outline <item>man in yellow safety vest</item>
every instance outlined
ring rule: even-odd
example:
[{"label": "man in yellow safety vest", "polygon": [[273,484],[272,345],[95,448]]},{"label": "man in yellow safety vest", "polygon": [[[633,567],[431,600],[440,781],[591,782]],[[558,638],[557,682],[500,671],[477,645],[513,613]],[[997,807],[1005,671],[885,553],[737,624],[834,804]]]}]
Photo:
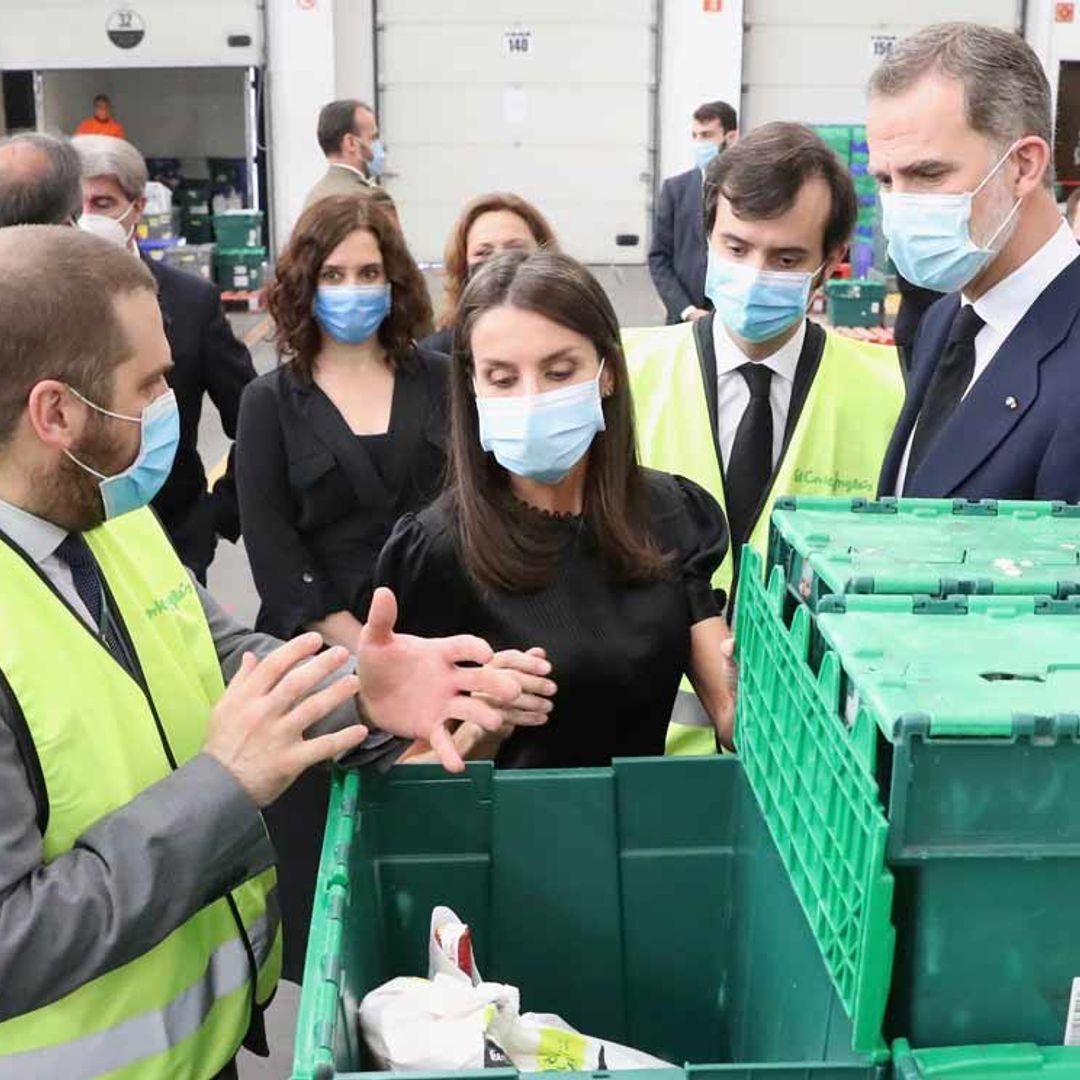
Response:
[{"label": "man in yellow safety vest", "polygon": [[[856,221],[857,203],[851,175],[828,146],[808,127],[774,122],[751,132],[709,165],[705,186],[705,223],[709,244],[706,292],[716,312],[690,325],[623,332],[632,382],[642,463],[696,480],[721,502],[727,515],[732,546],[714,581],[731,597],[741,548],[746,543],[765,554],[772,506],[780,495],[874,496],[881,463],[903,400],[903,382],[896,349],[853,340],[826,330],[806,318],[811,296],[843,257]],[[713,735],[694,697],[680,693],[669,738],[669,752],[701,753],[712,749]]]},{"label": "man in yellow safety vest", "polygon": [[521,693],[516,676],[490,668],[491,651],[477,638],[426,641],[394,634],[395,603],[386,589],[377,594],[353,660],[341,647],[320,653],[320,635],[304,634],[285,645],[236,625],[184,569],[148,504],[170,472],[180,431],[175,399],[164,377],[172,364],[151,273],[125,250],[69,227],[19,226],[0,230],[0,729],[0,1076],[189,1080],[234,1076],[237,1047],[264,1045],[260,1017],[276,986],[282,955],[272,848],[260,813],[309,766],[350,753],[356,763],[389,753],[396,737],[427,739],[449,767],[461,767],[444,722],[455,717],[496,729],[502,720],[493,705]]}]

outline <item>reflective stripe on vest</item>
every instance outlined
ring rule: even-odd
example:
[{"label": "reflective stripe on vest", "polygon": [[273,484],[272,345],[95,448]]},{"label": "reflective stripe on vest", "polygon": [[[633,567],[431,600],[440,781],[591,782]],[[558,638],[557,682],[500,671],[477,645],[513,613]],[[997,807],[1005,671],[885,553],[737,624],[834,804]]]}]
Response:
[{"label": "reflective stripe on vest", "polygon": [[[91,825],[129,801],[200,752],[210,711],[223,690],[220,666],[198,595],[151,511],[141,511],[121,517],[85,535],[101,567],[111,609],[128,635],[140,669],[139,679],[128,674],[42,577],[32,561],[0,538],[0,663],[34,743],[50,810],[43,840],[45,863],[64,856]],[[7,1076],[11,1060],[80,1046],[78,1076],[113,1075],[116,1050],[106,1032],[142,1031],[138,1046],[153,1046],[150,1058],[132,1048],[130,1077],[157,1079],[210,1076],[230,1061],[246,1031],[252,1004],[251,976],[256,975],[256,1001],[267,1002],[276,984],[281,962],[280,920],[274,895],[275,872],[271,869],[231,891],[240,926],[225,898],[215,901],[131,961],[84,984],[57,1001],[0,1024],[0,1076]],[[243,958],[243,977],[236,983],[232,957]],[[70,1075],[27,1068],[20,1075]],[[192,1031],[178,1022],[200,1013]],[[245,936],[255,956],[256,972],[252,972]]]},{"label": "reflective stripe on vest", "polygon": [[[147,1059],[166,1053],[169,1049],[198,1032],[217,1003],[247,986],[250,975],[248,957],[241,938],[235,937],[215,949],[200,980],[169,1001],[163,1008],[138,1015],[109,1029],[42,1048],[0,1057],[0,1078],[62,1077],[66,1080],[87,1080],[136,1065],[143,1071]],[[264,960],[268,957],[275,931],[268,917],[263,917],[248,930],[256,954]]]},{"label": "reflective stripe on vest", "polygon": [[[864,343],[828,332],[821,361],[768,496],[751,532],[749,542],[766,562],[771,514],[777,497],[799,495],[875,496],[881,465],[903,402],[904,390],[898,354],[895,348]],[[726,499],[692,323],[672,327],[624,330],[622,337],[632,386],[640,460],[646,466],[687,477],[708,490],[726,511]],[[693,716],[692,703],[681,698],[667,738],[667,754],[701,754],[715,751],[712,729],[678,722],[680,717]],[[733,576],[733,553],[729,550],[713,579],[714,586],[730,595]],[[689,680],[683,679],[681,693],[693,695]]]},{"label": "reflective stripe on vest", "polygon": [[[903,382],[897,351],[892,347],[869,344],[829,332],[818,369],[767,498],[751,532],[750,544],[765,557],[772,509],[777,497],[802,495],[874,496],[883,459],[903,401]],[[726,501],[692,324],[672,327],[624,330],[623,341],[630,373],[641,462],[646,466],[684,476],[703,486],[726,508]],[[730,593],[734,561],[729,550],[714,579],[715,586]]]}]

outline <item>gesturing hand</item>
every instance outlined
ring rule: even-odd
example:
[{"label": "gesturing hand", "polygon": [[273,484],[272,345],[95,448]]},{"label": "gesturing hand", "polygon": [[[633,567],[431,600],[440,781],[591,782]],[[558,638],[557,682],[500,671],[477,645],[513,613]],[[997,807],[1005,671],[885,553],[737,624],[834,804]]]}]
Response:
[{"label": "gesturing hand", "polygon": [[346,675],[314,694],[312,690],[349,660],[348,650],[338,647],[315,656],[324,643],[319,633],[306,633],[286,643],[260,661],[251,653],[245,654],[240,667],[211,714],[204,751],[220,760],[261,808],[279,797],[306,768],[350,751],[366,739],[368,730],[361,724],[305,741],[304,731],[355,695],[359,684],[355,676]]},{"label": "gesturing hand", "polygon": [[393,632],[398,612],[395,597],[389,589],[381,588],[376,590],[359,642],[357,655],[360,694],[368,719],[384,732],[429,743],[449,772],[461,772],[465,765],[446,725],[452,721],[470,722],[488,731],[498,730],[504,721],[499,707],[518,699],[523,691],[518,675],[488,666],[465,668],[460,664],[490,665],[494,655],[489,645],[479,638],[464,635],[445,639],[427,639]]}]

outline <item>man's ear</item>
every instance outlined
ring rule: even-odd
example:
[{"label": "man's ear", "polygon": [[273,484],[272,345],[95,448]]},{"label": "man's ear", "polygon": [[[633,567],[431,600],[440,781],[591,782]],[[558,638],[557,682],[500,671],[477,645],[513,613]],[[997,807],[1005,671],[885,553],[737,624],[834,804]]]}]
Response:
[{"label": "man's ear", "polygon": [[40,381],[33,386],[28,396],[26,412],[27,421],[39,440],[47,445],[61,449],[68,449],[76,443],[86,423],[86,408],[61,381],[49,379]]}]

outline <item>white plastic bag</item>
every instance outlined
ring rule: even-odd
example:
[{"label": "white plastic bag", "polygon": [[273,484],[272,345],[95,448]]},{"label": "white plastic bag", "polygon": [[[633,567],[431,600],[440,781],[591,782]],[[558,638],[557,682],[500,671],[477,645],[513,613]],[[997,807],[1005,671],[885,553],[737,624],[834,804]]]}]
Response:
[{"label": "white plastic bag", "polygon": [[429,943],[429,979],[397,978],[368,994],[360,1006],[360,1020],[363,1036],[379,1067],[395,1071],[433,1071],[515,1067],[521,1071],[587,1071],[621,1069],[672,1068],[668,1063],[621,1045],[582,1035],[556,1015],[520,1013],[519,991],[513,987],[483,981],[473,959],[470,930],[449,908],[439,907],[433,910]]}]

